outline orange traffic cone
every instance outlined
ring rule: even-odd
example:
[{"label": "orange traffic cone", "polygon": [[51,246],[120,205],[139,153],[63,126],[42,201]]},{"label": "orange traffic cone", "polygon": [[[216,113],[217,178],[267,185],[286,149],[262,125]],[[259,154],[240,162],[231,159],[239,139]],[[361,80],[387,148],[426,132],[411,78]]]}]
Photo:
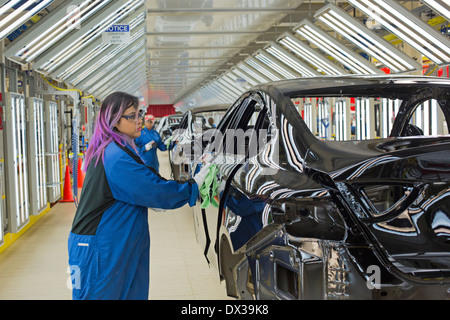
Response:
[{"label": "orange traffic cone", "polygon": [[83,187],[84,177],[85,175],[83,171],[82,170],[82,160],[80,157],[78,160],[77,176],[77,180],[78,188],[82,188]]},{"label": "orange traffic cone", "polygon": [[67,164],[66,169],[65,178],[63,194],[63,199],[59,201],[61,202],[74,202],[71,185],[70,178],[69,167]]}]

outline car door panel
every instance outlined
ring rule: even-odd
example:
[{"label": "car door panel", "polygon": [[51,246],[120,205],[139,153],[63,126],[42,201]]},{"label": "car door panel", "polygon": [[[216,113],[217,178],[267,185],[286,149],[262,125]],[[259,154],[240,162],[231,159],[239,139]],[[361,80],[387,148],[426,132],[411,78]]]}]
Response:
[{"label": "car door panel", "polygon": [[[244,155],[240,156],[233,153],[236,149],[227,145],[225,156],[219,159],[220,155],[215,157],[214,159],[218,169],[217,182],[224,187],[223,193],[217,197],[219,208],[211,206],[202,210],[195,208],[195,213],[197,221],[202,217],[204,231],[208,233],[204,238],[210,238],[210,242],[205,242],[204,252],[208,261],[217,267],[218,263],[218,237],[222,226],[228,229],[227,233],[233,235],[230,239],[233,249],[237,248],[247,239],[261,229],[261,212],[265,204],[257,199],[249,199],[240,189],[240,187],[236,188],[235,175],[246,163]],[[230,119],[226,128],[234,130],[245,127],[255,110],[255,101],[251,96],[242,101],[240,108],[235,111],[229,118]],[[225,143],[229,143],[224,137]],[[233,221],[236,228],[233,228]],[[224,224],[228,221],[228,225]]]}]

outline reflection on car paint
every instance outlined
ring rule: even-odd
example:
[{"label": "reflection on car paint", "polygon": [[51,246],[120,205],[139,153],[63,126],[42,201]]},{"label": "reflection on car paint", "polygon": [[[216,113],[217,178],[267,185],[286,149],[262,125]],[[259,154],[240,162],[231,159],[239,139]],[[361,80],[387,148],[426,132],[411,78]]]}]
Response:
[{"label": "reflection on car paint", "polygon": [[[245,299],[447,299],[450,286],[450,139],[449,133],[427,136],[409,136],[423,131],[410,128],[415,108],[429,98],[436,101],[447,126],[450,122],[450,81],[428,77],[404,76],[343,76],[294,79],[266,84],[253,88],[232,105],[217,127],[219,131],[253,128],[268,130],[267,141],[259,146],[257,155],[240,157],[231,153],[209,156],[210,161],[216,160],[219,171],[218,179],[223,182],[219,208],[193,208],[196,232],[209,263],[218,270],[230,296]],[[324,139],[317,137],[295,108],[292,99],[336,96],[345,99],[353,97],[379,97],[380,104],[386,100],[398,102],[398,109],[390,136],[361,140],[341,141],[329,135]],[[191,166],[197,167],[200,156]]]}]

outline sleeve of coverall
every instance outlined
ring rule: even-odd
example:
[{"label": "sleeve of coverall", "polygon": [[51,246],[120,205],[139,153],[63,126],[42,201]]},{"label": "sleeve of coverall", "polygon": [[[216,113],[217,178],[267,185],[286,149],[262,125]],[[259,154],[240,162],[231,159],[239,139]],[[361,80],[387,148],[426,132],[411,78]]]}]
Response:
[{"label": "sleeve of coverall", "polygon": [[138,163],[123,151],[118,148],[110,152],[105,152],[105,170],[108,182],[114,197],[117,200],[137,205],[153,208],[168,209],[173,209],[181,207],[186,204],[194,207],[199,191],[197,184],[189,182],[179,182],[172,180],[166,180],[144,165]]},{"label": "sleeve of coverall", "polygon": [[141,154],[145,152],[146,151],[145,148],[145,144],[142,138],[142,136],[139,137],[134,140],[134,142],[135,144],[139,153]]},{"label": "sleeve of coverall", "polygon": [[167,147],[165,143],[163,143],[162,139],[159,139],[158,146],[157,146],[160,151],[166,151],[167,149]]}]

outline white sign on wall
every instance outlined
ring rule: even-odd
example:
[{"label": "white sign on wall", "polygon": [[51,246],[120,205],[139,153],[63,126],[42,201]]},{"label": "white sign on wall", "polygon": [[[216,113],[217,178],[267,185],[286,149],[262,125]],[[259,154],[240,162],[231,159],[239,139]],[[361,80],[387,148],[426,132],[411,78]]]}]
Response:
[{"label": "white sign on wall", "polygon": [[111,27],[106,30],[102,33],[102,41],[103,43],[114,44],[126,44],[130,42],[131,38],[129,25],[112,25]]}]

